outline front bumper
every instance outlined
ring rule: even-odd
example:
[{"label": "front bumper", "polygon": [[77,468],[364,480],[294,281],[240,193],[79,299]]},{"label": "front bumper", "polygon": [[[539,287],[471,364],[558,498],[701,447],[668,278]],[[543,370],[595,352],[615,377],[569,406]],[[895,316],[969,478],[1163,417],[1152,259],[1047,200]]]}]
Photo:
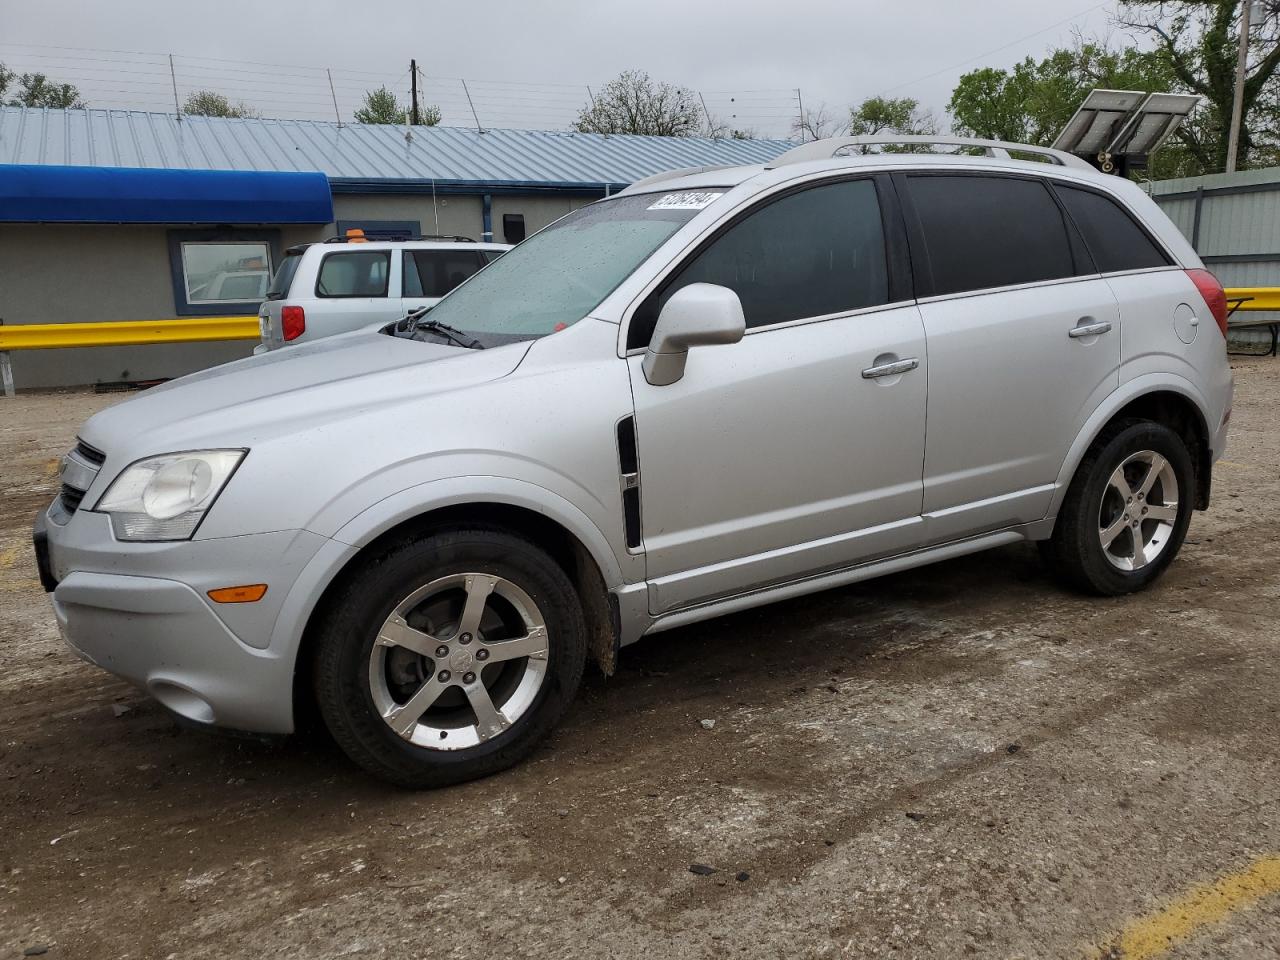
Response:
[{"label": "front bumper", "polygon": [[[43,554],[54,611],[62,637],[84,659],[144,689],[172,711],[192,721],[259,733],[280,734],[292,732],[295,646],[271,642],[273,637],[298,635],[298,629],[277,630],[277,621],[299,615],[286,601],[301,572],[330,540],[305,531],[285,531],[226,538],[165,543],[123,543],[114,539],[107,516],[80,510],[63,524],[51,522],[45,513],[36,520],[37,558]],[[267,594],[257,603],[215,604],[206,596],[209,589],[251,583],[268,583]]]}]

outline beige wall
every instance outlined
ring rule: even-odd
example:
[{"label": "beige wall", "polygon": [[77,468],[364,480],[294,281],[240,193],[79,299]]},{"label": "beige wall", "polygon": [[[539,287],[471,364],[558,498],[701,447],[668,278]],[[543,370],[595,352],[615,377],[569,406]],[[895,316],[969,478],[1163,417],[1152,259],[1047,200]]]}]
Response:
[{"label": "beige wall", "polygon": [[[168,319],[177,316],[168,246],[168,231],[194,228],[190,225],[83,225],[1,224],[0,229],[0,317],[8,324]],[[225,343],[157,345],[12,352],[15,382],[19,388],[48,387],[171,378],[251,354],[253,341]],[[333,198],[336,220],[417,220],[425,234],[439,233],[481,239],[484,207],[480,196],[437,195],[434,206],[431,195],[338,195]],[[494,240],[502,242],[502,213],[523,213],[529,234],[593,199],[591,197],[533,196],[495,196],[492,200]],[[248,229],[278,230],[281,250],[293,244],[324,239],[336,234],[336,223],[322,226],[244,226]]]},{"label": "beige wall", "polygon": [[536,231],[560,218],[571,211],[594,201],[594,197],[552,195],[530,196],[492,196],[492,223],[495,242],[508,242],[503,235],[503,214],[524,214],[527,235],[531,235]]},{"label": "beige wall", "polygon": [[437,195],[434,212],[431,195],[372,195],[360,196],[339,194],[334,197],[335,218],[339,220],[350,220],[364,218],[372,220],[417,220],[423,234],[434,234],[466,236],[476,240],[481,239],[483,210],[481,198],[473,196]]}]

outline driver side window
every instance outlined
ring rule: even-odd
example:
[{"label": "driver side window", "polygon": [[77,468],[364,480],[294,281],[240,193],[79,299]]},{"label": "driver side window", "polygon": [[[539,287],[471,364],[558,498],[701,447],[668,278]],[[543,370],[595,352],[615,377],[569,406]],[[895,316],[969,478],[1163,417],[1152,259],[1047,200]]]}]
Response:
[{"label": "driver side window", "polygon": [[888,278],[884,236],[875,183],[865,178],[813,186],[768,202],[745,215],[697,253],[635,312],[628,333],[628,350],[647,347],[663,304],[682,286],[698,282],[718,284],[734,290],[741,299],[748,329],[844,312],[888,303]]}]

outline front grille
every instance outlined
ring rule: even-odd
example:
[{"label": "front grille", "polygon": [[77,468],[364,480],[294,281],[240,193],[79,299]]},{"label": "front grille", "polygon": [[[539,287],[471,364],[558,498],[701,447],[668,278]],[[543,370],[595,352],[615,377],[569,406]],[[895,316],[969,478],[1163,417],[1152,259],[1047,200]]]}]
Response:
[{"label": "front grille", "polygon": [[80,506],[86,491],[92,483],[106,458],[105,454],[78,439],[76,447],[63,460],[60,496],[61,505],[67,514],[74,514]]}]

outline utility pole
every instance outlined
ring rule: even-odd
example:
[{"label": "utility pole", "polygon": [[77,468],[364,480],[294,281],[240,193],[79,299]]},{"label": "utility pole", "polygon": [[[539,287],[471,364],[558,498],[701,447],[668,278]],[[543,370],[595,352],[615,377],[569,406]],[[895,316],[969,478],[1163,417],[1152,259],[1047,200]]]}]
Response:
[{"label": "utility pole", "polygon": [[181,107],[179,103],[178,94],[176,83],[176,72],[175,72],[173,55],[169,53],[168,57],[170,69],[172,88],[175,106],[175,112],[179,123],[182,119],[182,114]]},{"label": "utility pole", "polygon": [[799,108],[799,116],[798,129],[800,136],[802,144],[805,140],[805,120],[802,97],[800,88],[796,88],[796,92]]},{"label": "utility pole", "polygon": [[411,75],[411,125],[416,126],[420,124],[420,120],[418,98],[418,72],[416,64],[416,59],[411,59],[411,65],[410,69]]},{"label": "utility pole", "polygon": [[1251,0],[1242,0],[1238,56],[1225,172],[1232,173],[1236,170],[1238,154],[1238,144],[1243,118],[1243,99],[1247,68]]}]

